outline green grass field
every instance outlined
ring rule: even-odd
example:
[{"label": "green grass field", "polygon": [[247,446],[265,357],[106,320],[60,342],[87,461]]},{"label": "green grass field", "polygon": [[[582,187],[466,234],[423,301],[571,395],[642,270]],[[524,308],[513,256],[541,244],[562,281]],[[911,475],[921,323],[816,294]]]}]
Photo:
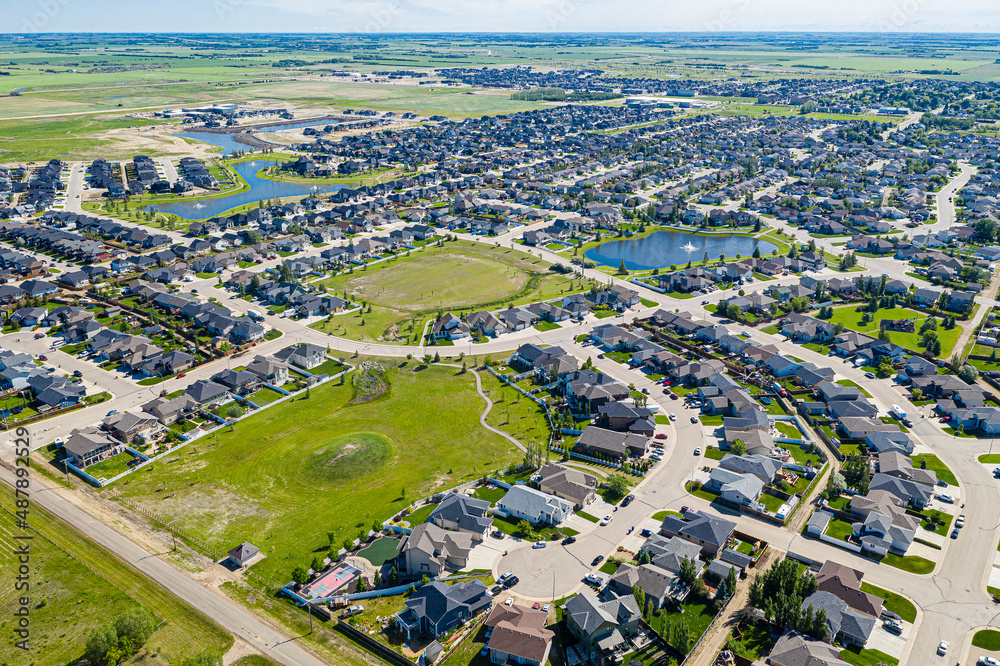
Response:
[{"label": "green grass field", "polygon": [[[861,324],[862,312],[857,311],[858,306],[852,305],[835,308],[833,316],[829,321],[834,324],[842,323],[846,328],[878,337],[880,327],[879,320],[897,320],[910,318],[915,320],[915,333],[909,333],[894,331],[888,332],[891,341],[896,344],[917,351],[922,350],[920,328],[922,323],[929,316],[914,310],[900,307],[889,309],[880,309],[873,314],[874,320],[867,324]],[[939,358],[948,358],[961,333],[961,328],[957,326],[949,330],[944,329],[939,323],[937,331],[942,347]]]},{"label": "green grass field", "polygon": [[[9,663],[32,663],[38,666],[63,666],[77,661],[81,657],[89,634],[96,627],[114,620],[117,615],[141,604],[152,610],[158,621],[164,621],[142,652],[141,663],[156,666],[177,663],[206,649],[224,652],[234,643],[232,637],[213,621],[197,612],[92,541],[36,505],[30,509],[34,538],[31,542],[31,651],[27,654],[15,648],[12,640],[4,641],[0,648],[0,660]],[[18,565],[10,536],[22,533],[10,512],[14,507],[12,494],[6,490],[0,494],[0,531],[5,537],[0,548],[0,569],[8,581],[13,581]],[[0,598],[0,608],[11,630],[13,613],[17,608],[17,595],[12,582]]]},{"label": "green grass field", "polygon": [[369,303],[371,311],[330,317],[315,324],[313,328],[339,336],[366,341],[405,343],[419,335],[426,321],[435,319],[438,311],[460,312],[482,309],[500,309],[511,303],[517,305],[554,298],[589,287],[589,282],[572,280],[548,270],[549,263],[519,251],[464,241],[453,241],[442,247],[431,247],[367,267],[322,281],[330,293],[341,295],[346,291],[353,301]]},{"label": "green grass field", "polygon": [[912,623],[916,620],[916,609],[912,602],[905,598],[895,593],[863,582],[861,587],[863,591],[878,597],[884,600],[884,608],[899,615],[904,621]]},{"label": "green grass field", "polygon": [[921,463],[925,463],[925,468],[935,472],[939,480],[942,480],[951,485],[957,485],[958,481],[952,471],[934,454],[919,454],[912,456],[913,467],[921,467]]},{"label": "green grass field", "polygon": [[991,651],[1000,651],[1000,631],[988,629],[978,631],[973,637],[972,644],[975,647]]},{"label": "green grass field", "polygon": [[415,499],[507,466],[519,457],[510,442],[481,428],[478,419],[485,405],[474,389],[474,375],[443,366],[425,367],[403,361],[403,367],[387,366],[390,391],[372,402],[353,404],[350,382],[345,385],[327,384],[312,390],[310,399],[303,397],[243,420],[234,429],[195,443],[129,477],[117,490],[163,521],[176,520],[175,526],[221,552],[246,539],[260,545],[267,558],[253,567],[263,575],[284,581],[297,564],[308,564],[317,549],[326,551],[329,530],[350,538],[376,521],[384,521]]}]

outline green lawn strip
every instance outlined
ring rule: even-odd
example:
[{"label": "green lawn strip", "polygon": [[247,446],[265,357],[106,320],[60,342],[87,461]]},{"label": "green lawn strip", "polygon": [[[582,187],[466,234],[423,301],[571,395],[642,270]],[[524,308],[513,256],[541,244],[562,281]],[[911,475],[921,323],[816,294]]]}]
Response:
[{"label": "green lawn strip", "polygon": [[411,528],[426,522],[433,511],[438,505],[435,503],[429,503],[422,506],[403,518],[410,524]]},{"label": "green lawn strip", "polygon": [[617,572],[620,567],[621,563],[616,561],[606,561],[599,569],[600,572],[613,576]]},{"label": "green lawn strip", "polygon": [[898,666],[898,659],[877,650],[868,648],[861,648],[851,645],[841,651],[839,655],[841,659],[855,666],[881,666],[883,663],[886,666]]},{"label": "green lawn strip", "polygon": [[86,473],[98,479],[103,478],[110,479],[128,470],[128,463],[135,458],[131,453],[123,452],[90,466],[86,468]]},{"label": "green lawn strip", "polygon": [[802,434],[791,422],[779,421],[775,421],[775,426],[777,430],[789,438],[796,439],[802,439]]},{"label": "green lawn strip", "polygon": [[473,497],[490,502],[491,506],[504,497],[507,491],[502,488],[477,488],[473,493]]},{"label": "green lawn strip", "polygon": [[975,633],[972,640],[972,646],[989,651],[1000,651],[1000,631],[992,629],[984,629]]},{"label": "green lawn strip", "polygon": [[699,415],[701,422],[704,426],[719,426],[723,425],[723,417],[720,415]]},{"label": "green lawn strip", "polygon": [[912,602],[900,595],[890,591],[863,582],[861,586],[862,591],[878,597],[884,600],[884,608],[898,615],[905,621],[911,623],[915,622],[916,618],[916,609]]},{"label": "green lawn strip", "polygon": [[666,510],[655,513],[652,518],[657,521],[661,521],[665,520],[667,516],[671,516],[682,517],[681,513],[674,511]]},{"label": "green lawn strip", "polygon": [[945,426],[941,428],[946,434],[957,437],[962,438],[977,438],[977,435],[974,433],[964,431],[960,432],[953,428],[949,426]]},{"label": "green lawn strip", "polygon": [[911,456],[912,462],[914,467],[922,467],[921,462],[926,462],[926,469],[930,470],[936,473],[938,479],[946,482],[951,485],[958,485],[958,480],[948,467],[934,454],[919,454]]},{"label": "green lawn strip", "polygon": [[[222,553],[243,540],[274,546],[266,558],[253,569],[270,580],[285,581],[297,564],[309,564],[317,548],[326,548],[328,531],[339,532],[337,543],[390,518],[415,499],[479,478],[491,470],[504,469],[520,457],[512,444],[478,425],[485,402],[476,394],[473,373],[458,374],[453,367],[424,366],[405,360],[385,361],[390,390],[373,401],[352,405],[352,384],[327,383],[312,389],[310,399],[304,396],[275,409],[262,410],[227,429],[145,467],[117,490],[165,523],[175,519],[174,527]],[[229,502],[212,502],[210,511],[189,510],[221,492]],[[447,417],[429,405],[446,405]],[[169,502],[162,501],[164,487],[172,496]]]},{"label": "green lawn strip", "polygon": [[777,497],[766,493],[761,495],[758,501],[769,511],[775,514],[785,502]]},{"label": "green lawn strip", "polygon": [[534,325],[534,328],[539,331],[542,332],[554,330],[562,328],[562,327],[559,323],[547,321],[542,321]]},{"label": "green lawn strip", "polygon": [[709,459],[717,460],[721,460],[726,454],[726,452],[717,447],[712,447],[710,446],[705,448],[704,452],[704,456]]},{"label": "green lawn strip", "polygon": [[590,522],[595,523],[600,519],[588,513],[581,511],[576,511],[576,515]]},{"label": "green lawn strip", "polygon": [[381,537],[368,547],[358,552],[358,556],[367,559],[374,567],[379,567],[387,561],[394,560],[398,553],[399,539],[388,537]]},{"label": "green lawn strip", "polygon": [[882,558],[881,562],[914,574],[923,575],[931,573],[935,567],[935,563],[922,557],[910,555],[900,556],[890,553]]},{"label": "green lawn strip", "polygon": [[703,486],[695,488],[693,484],[689,482],[686,486],[688,492],[693,495],[709,502],[714,502],[719,499],[719,495],[710,491]]},{"label": "green lawn strip", "polygon": [[[21,664],[27,656],[35,666],[63,666],[81,659],[89,633],[97,627],[113,621],[118,615],[141,605],[152,611],[159,626],[140,654],[159,654],[171,663],[178,663],[207,649],[225,653],[233,643],[233,637],[213,621],[181,601],[69,525],[34,504],[30,522],[34,538],[31,542],[32,591],[30,652],[26,653],[7,640],[0,648],[0,659]],[[4,492],[0,501],[5,510],[0,515],[5,532],[15,534],[20,532],[11,513],[15,508],[12,492]],[[0,556],[0,569],[13,581],[19,565],[15,554],[8,548]],[[7,595],[0,608],[10,618],[18,606],[17,595]]]},{"label": "green lawn strip", "polygon": [[825,532],[826,535],[838,540],[844,540],[848,537],[853,534],[853,527],[851,523],[832,517]]},{"label": "green lawn strip", "polygon": [[1000,453],[995,454],[983,454],[978,457],[978,462],[985,464],[1000,464]]}]

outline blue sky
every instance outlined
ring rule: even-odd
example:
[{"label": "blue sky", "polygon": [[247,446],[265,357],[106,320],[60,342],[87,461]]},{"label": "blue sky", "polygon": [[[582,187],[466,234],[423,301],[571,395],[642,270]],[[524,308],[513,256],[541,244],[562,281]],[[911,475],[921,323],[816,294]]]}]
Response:
[{"label": "blue sky", "polygon": [[889,32],[965,32],[994,33],[1000,31],[1000,4],[995,0],[741,0],[493,0],[223,0],[1,0],[0,5],[0,32],[353,32],[372,33],[474,31],[478,32],[521,31],[527,32],[596,31],[860,31]]}]

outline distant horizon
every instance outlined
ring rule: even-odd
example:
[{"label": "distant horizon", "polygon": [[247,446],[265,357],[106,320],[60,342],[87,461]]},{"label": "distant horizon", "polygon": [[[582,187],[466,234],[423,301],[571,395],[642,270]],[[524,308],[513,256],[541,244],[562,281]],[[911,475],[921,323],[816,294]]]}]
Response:
[{"label": "distant horizon", "polygon": [[160,4],[130,0],[36,0],[0,5],[1,34],[311,34],[342,35],[365,34],[675,34],[727,33],[888,34],[991,35],[1000,30],[1000,7],[992,0],[842,0],[836,3],[814,0],[705,0],[697,4],[670,0],[656,4],[637,0],[440,0],[183,0]]}]

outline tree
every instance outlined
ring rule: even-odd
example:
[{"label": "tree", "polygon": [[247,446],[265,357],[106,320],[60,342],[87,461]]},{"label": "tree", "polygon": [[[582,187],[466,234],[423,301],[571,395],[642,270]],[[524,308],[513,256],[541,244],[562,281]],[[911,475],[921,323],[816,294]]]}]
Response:
[{"label": "tree", "polygon": [[304,565],[299,565],[292,570],[292,578],[294,582],[300,585],[303,585],[307,583],[309,579],[308,571]]},{"label": "tree", "polygon": [[730,452],[734,455],[738,456],[742,456],[746,454],[747,449],[747,445],[743,440],[739,439],[735,439],[730,446]]},{"label": "tree", "polygon": [[93,664],[102,664],[106,663],[106,657],[110,650],[116,649],[118,644],[117,633],[114,627],[110,625],[103,625],[95,628],[91,633],[87,642],[84,654],[88,661]]},{"label": "tree", "polygon": [[680,566],[679,577],[680,579],[685,585],[690,586],[694,583],[697,578],[697,571],[694,563],[690,558],[686,557],[682,561]]},{"label": "tree", "polygon": [[646,595],[642,588],[637,585],[632,585],[632,594],[636,602],[641,614],[645,615],[646,605]]},{"label": "tree", "polygon": [[973,384],[978,379],[979,373],[977,369],[974,366],[966,364],[961,369],[958,374],[959,378],[966,382],[968,384]]},{"label": "tree", "polygon": [[226,414],[229,419],[235,419],[243,416],[244,412],[243,408],[238,405],[234,403],[227,408]]},{"label": "tree", "polygon": [[727,590],[730,596],[734,595],[736,591],[738,582],[735,567],[730,567],[726,580],[727,586]]},{"label": "tree", "polygon": [[622,259],[616,272],[617,275],[628,275],[628,271],[626,267],[623,259]]},{"label": "tree", "polygon": [[616,473],[609,476],[606,480],[608,490],[609,500],[613,500],[613,504],[629,493],[629,483],[625,476],[621,474]]},{"label": "tree", "polygon": [[826,497],[828,501],[837,497],[845,491],[847,487],[845,477],[840,473],[838,472],[831,475],[827,482]]},{"label": "tree", "polygon": [[532,532],[532,527],[530,523],[526,520],[521,519],[516,525],[516,533],[521,536],[524,537],[530,536]]},{"label": "tree", "polygon": [[151,611],[143,607],[137,607],[120,615],[115,622],[115,629],[117,634],[119,647],[125,648],[130,645],[132,651],[138,650],[147,642],[155,630],[156,624],[155,619]]},{"label": "tree", "polygon": [[356,584],[355,592],[363,592],[367,591],[367,584],[363,575],[358,577]]}]

